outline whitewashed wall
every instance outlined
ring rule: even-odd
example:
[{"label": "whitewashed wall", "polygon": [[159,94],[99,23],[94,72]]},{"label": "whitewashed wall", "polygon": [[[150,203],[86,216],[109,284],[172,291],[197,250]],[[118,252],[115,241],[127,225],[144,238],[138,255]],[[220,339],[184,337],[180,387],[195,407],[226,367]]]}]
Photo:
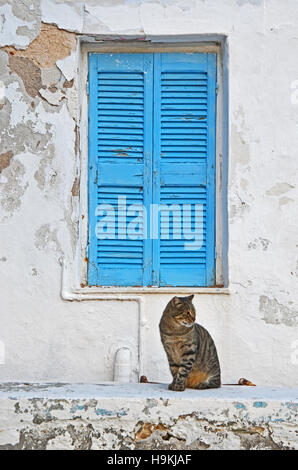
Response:
[{"label": "whitewashed wall", "polygon": [[[294,93],[298,76],[298,5],[296,0],[151,0],[89,0],[85,2],[42,0],[0,1],[0,92],[4,94],[0,99],[0,207],[1,211],[0,278],[0,381],[53,381],[95,382],[111,380],[115,353],[119,346],[129,346],[133,353],[133,364],[136,368],[139,334],[138,303],[129,301],[96,301],[70,302],[61,299],[62,258],[77,260],[80,205],[79,176],[80,149],[79,136],[81,111],[79,106],[80,68],[78,38],[84,35],[127,36],[144,38],[165,35],[175,39],[182,35],[227,35],[229,79],[229,182],[228,186],[229,268],[229,295],[197,295],[195,299],[199,321],[209,330],[216,342],[221,362],[224,383],[233,383],[243,376],[260,385],[298,385],[298,263],[298,223],[297,184],[298,162],[298,96]],[[158,323],[163,309],[172,294],[145,294],[144,298],[143,371],[150,380],[165,381],[169,379],[167,363],[159,338]]]}]

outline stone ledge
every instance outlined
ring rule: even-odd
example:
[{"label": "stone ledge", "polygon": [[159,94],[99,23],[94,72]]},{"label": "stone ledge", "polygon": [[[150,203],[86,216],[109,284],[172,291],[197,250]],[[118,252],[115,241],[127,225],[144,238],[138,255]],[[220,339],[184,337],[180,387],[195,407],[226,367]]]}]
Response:
[{"label": "stone ledge", "polygon": [[93,384],[1,383],[0,388],[0,449],[179,449],[298,449],[298,429],[297,425],[298,405],[298,389],[228,386],[224,386],[220,389],[198,391],[189,389],[182,393],[168,391],[166,384],[121,384],[109,383]]}]

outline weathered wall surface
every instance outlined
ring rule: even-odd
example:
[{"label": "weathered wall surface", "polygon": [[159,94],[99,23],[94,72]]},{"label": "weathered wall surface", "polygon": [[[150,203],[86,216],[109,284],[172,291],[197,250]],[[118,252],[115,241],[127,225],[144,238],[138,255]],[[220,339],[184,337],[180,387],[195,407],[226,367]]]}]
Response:
[{"label": "weathered wall surface", "polygon": [[279,389],[240,387],[224,387],[219,390],[206,390],[198,392],[194,390],[187,390],[183,395],[168,391],[166,385],[124,384],[126,385],[39,384],[7,384],[0,385],[0,418],[1,424],[0,449],[22,449],[31,450],[42,449],[111,450],[176,449],[215,450],[219,449],[266,450],[297,449],[297,389]]},{"label": "weathered wall surface", "polygon": [[[209,329],[216,342],[221,360],[224,382],[230,383],[245,375],[260,385],[298,385],[296,345],[298,338],[298,246],[297,191],[298,105],[291,85],[298,77],[297,46],[298,6],[296,0],[230,0],[223,2],[216,0],[88,0],[84,2],[39,0],[1,1],[0,6],[0,78],[4,94],[0,103],[0,178],[1,240],[0,249],[1,295],[0,340],[5,346],[5,358],[0,365],[0,380],[44,380],[93,382],[112,379],[112,369],[115,352],[119,346],[129,346],[133,354],[133,368],[137,363],[138,337],[138,306],[132,302],[106,301],[67,302],[60,299],[62,258],[76,259],[79,232],[80,128],[80,74],[78,38],[84,35],[126,36],[149,38],[155,35],[226,34],[229,48],[229,174],[228,198],[229,218],[229,279],[230,295],[198,295],[195,300],[199,322]],[[144,295],[144,371],[150,380],[165,381],[169,376],[166,360],[159,339],[158,324],[161,313],[171,295]]]}]

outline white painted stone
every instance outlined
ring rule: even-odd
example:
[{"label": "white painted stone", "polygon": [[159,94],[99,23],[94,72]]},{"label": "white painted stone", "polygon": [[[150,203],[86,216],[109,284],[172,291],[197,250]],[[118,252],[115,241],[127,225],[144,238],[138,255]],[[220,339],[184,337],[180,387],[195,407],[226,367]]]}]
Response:
[{"label": "white painted stone", "polygon": [[140,34],[144,33],[141,22],[137,5],[130,2],[126,2],[115,4],[108,5],[92,4],[86,2],[85,9],[83,33],[90,34]]},{"label": "white painted stone", "polygon": [[29,45],[30,41],[29,37],[24,34],[18,34],[18,28],[25,26],[30,29],[34,26],[32,21],[27,22],[22,20],[14,15],[12,11],[12,6],[7,3],[0,6],[0,47],[8,45],[13,45],[18,48],[24,49]]},{"label": "white painted stone", "polygon": [[[2,383],[0,387],[0,418],[1,422],[0,445],[4,449],[14,445],[22,448],[71,449],[118,449],[122,447],[133,449],[156,448],[157,442],[159,449],[191,448],[228,449],[251,449],[298,448],[296,436],[297,422],[298,389],[292,389],[241,387],[224,387],[220,389],[198,391],[189,389],[182,393],[169,391],[166,385],[100,383],[96,385],[78,384],[66,384],[28,383],[8,384]],[[17,434],[25,436],[21,444]]]},{"label": "white painted stone", "polygon": [[73,51],[69,56],[64,59],[60,60],[57,61],[56,64],[63,74],[65,78],[69,81],[73,79],[76,74],[76,60],[77,60],[75,51],[74,53]]},{"label": "white painted stone", "polygon": [[61,91],[62,90],[57,90],[56,92],[52,92],[47,89],[41,89],[40,92],[41,96],[46,99],[47,102],[52,105],[59,105],[60,102],[64,95]]},{"label": "white painted stone", "polygon": [[41,8],[41,17],[43,22],[54,24],[58,26],[59,28],[80,33],[81,31],[82,33],[83,19],[84,3],[80,2],[67,2],[63,3],[59,2],[55,2],[55,0],[41,0],[40,4]]}]

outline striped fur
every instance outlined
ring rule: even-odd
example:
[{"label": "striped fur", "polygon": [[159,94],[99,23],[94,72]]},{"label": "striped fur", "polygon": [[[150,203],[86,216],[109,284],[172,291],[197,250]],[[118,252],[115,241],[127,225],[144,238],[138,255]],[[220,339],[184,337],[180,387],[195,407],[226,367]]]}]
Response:
[{"label": "striped fur", "polygon": [[211,388],[217,388],[221,386],[220,367],[216,348],[213,340],[207,330],[203,327],[195,322],[196,315],[195,308],[192,302],[194,295],[187,297],[175,297],[169,302],[164,311],[159,325],[162,343],[166,352],[171,372],[173,377],[173,381],[168,388],[175,391],[182,391],[186,388],[202,389]]}]

